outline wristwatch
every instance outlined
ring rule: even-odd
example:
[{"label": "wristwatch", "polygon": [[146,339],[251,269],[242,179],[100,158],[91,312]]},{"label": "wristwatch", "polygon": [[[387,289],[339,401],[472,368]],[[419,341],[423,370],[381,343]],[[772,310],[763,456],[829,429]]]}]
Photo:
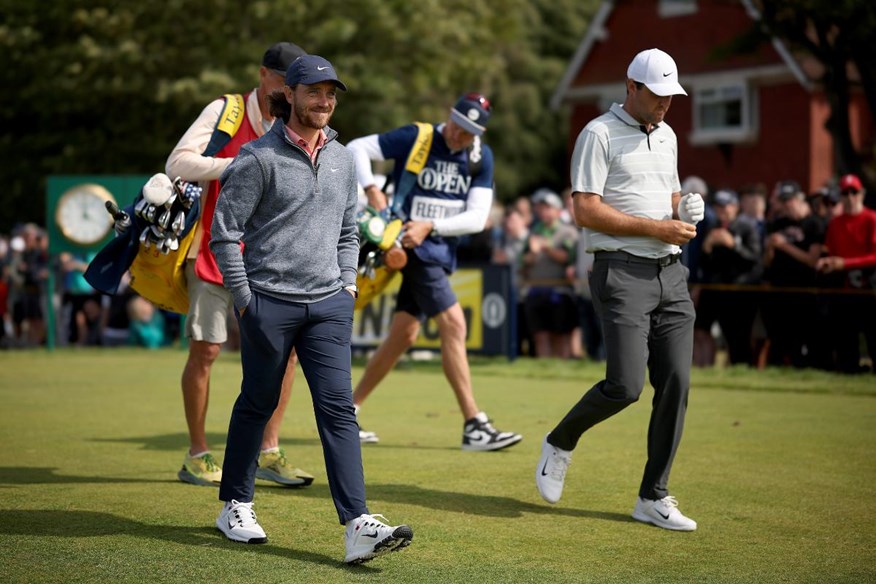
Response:
[{"label": "wristwatch", "polygon": [[357,286],[355,285],[348,285],[344,288],[349,291],[353,294],[354,298],[358,298],[359,294],[359,290]]}]

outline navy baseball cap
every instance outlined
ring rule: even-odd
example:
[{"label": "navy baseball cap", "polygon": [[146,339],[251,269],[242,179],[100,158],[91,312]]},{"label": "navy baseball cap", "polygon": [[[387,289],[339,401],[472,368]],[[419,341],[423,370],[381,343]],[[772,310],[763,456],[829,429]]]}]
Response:
[{"label": "navy baseball cap", "polygon": [[312,85],[326,81],[332,81],[341,91],[346,91],[347,87],[339,80],[331,63],[323,57],[316,55],[304,55],[299,57],[291,64],[286,72],[285,81],[286,85],[292,87],[299,84]]},{"label": "navy baseball cap", "polygon": [[485,132],[487,123],[491,113],[491,105],[488,99],[479,93],[468,93],[460,98],[451,110],[451,119],[466,131],[474,135],[480,136]]},{"label": "navy baseball cap", "polygon": [[800,186],[796,181],[790,180],[786,180],[780,182],[777,186],[777,195],[779,200],[786,201],[798,197],[803,198],[804,194]]},{"label": "navy baseball cap", "polygon": [[713,199],[713,204],[717,206],[738,205],[738,197],[735,191],[728,189],[721,189],[714,194]]},{"label": "navy baseball cap", "polygon": [[271,46],[264,54],[262,61],[263,66],[281,75],[285,75],[288,67],[299,57],[307,53],[299,46],[289,42],[278,42]]}]

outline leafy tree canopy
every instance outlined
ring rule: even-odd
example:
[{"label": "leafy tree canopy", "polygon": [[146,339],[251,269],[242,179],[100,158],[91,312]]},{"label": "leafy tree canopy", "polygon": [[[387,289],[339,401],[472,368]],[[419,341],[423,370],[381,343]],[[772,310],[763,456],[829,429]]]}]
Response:
[{"label": "leafy tree canopy", "polygon": [[873,58],[872,38],[876,25],[876,2],[857,0],[756,0],[754,4],[759,14],[759,19],[750,34],[737,39],[735,49],[742,50],[774,38],[782,39],[796,54],[814,58],[821,67],[820,77],[815,80],[824,92],[831,112],[825,126],[833,138],[838,173],[854,172],[869,184],[869,194],[876,193],[876,168],[872,167],[876,152],[862,154],[853,143],[849,106],[853,88],[862,91],[871,116],[876,117],[876,62]]},{"label": "leafy tree canopy", "polygon": [[549,111],[547,104],[596,7],[598,0],[326,0],[317,4],[291,0],[122,2],[107,0],[55,0],[51,2],[0,1],[0,75],[8,103],[1,109],[0,176],[5,189],[0,208],[0,231],[8,231],[15,223],[27,220],[43,222],[46,176],[54,174],[149,174],[163,170],[168,152],[208,101],[226,92],[248,90],[256,84],[261,55],[271,43],[285,39],[332,60],[350,90],[342,96],[333,124],[343,141],[418,120],[441,121],[459,94],[473,89],[488,94],[495,108],[487,139],[496,152],[498,195],[504,200],[546,184],[558,189],[565,185],[565,124],[560,113]]}]

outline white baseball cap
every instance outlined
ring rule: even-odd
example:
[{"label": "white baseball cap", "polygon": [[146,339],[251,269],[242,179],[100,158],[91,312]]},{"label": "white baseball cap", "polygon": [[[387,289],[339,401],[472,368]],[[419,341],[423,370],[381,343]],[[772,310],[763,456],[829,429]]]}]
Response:
[{"label": "white baseball cap", "polygon": [[535,204],[543,203],[556,209],[563,209],[564,204],[560,196],[555,192],[548,188],[543,187],[536,190],[531,197],[532,202]]},{"label": "white baseball cap", "polygon": [[682,95],[688,95],[678,82],[678,75],[676,63],[669,54],[655,48],[642,51],[637,54],[628,67],[627,77],[637,82],[643,83],[655,94],[659,96]]}]

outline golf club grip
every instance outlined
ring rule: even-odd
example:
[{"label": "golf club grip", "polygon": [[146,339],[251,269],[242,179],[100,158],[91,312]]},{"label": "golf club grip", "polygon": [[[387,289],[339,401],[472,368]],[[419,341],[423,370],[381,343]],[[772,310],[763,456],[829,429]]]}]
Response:
[{"label": "golf club grip", "polygon": [[114,201],[106,201],[105,206],[107,210],[112,216],[114,220],[119,220],[124,218],[126,214],[122,211]]}]

